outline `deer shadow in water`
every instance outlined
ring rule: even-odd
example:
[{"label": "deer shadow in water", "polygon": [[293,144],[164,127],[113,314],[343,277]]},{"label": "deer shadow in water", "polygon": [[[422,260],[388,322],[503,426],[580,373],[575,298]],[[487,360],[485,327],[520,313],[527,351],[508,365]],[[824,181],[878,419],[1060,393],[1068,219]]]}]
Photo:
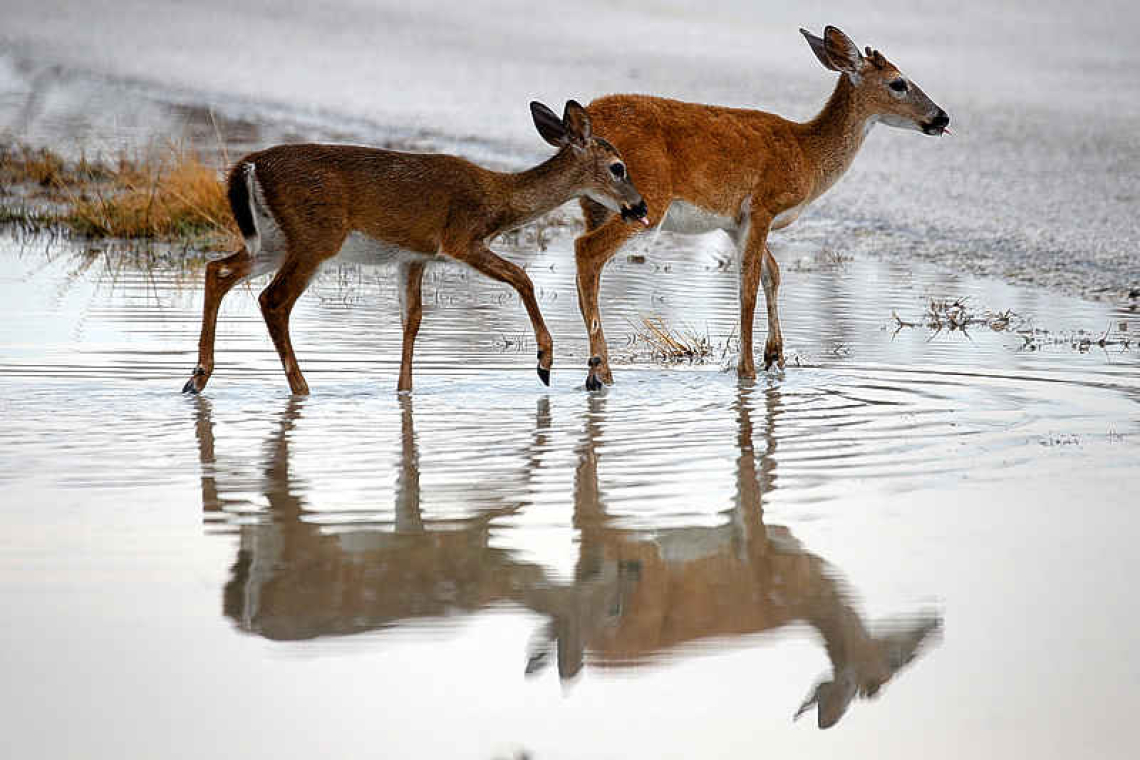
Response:
[{"label": "deer shadow in water", "polygon": [[[572,680],[584,667],[615,668],[643,664],[697,640],[773,631],[791,623],[806,622],[821,636],[833,669],[811,691],[795,718],[815,707],[820,728],[834,726],[857,696],[870,697],[936,638],[942,620],[933,613],[914,615],[872,633],[827,562],[804,549],[787,528],[764,524],[761,497],[775,486],[774,429],[780,413],[780,391],[743,388],[735,404],[738,422],[737,490],[723,525],[646,531],[622,529],[609,514],[598,472],[607,398],[591,394],[582,436],[576,449],[573,521],[581,537],[575,577],[568,583],[555,582],[544,568],[489,544],[492,521],[525,509],[527,488],[506,488],[496,505],[462,521],[426,522],[420,511],[419,458],[411,397],[401,397],[401,447],[393,530],[326,530],[302,518],[307,508],[290,475],[289,438],[303,411],[304,399],[290,398],[267,445],[262,489],[269,506],[266,521],[240,525],[241,546],[224,593],[224,611],[243,631],[278,640],[298,640],[376,630],[419,618],[477,610],[498,602],[513,602],[550,618],[532,640],[525,670],[534,674],[554,660],[561,679]],[[197,398],[204,509],[211,511],[220,505],[213,464],[213,427],[209,401]],[[550,435],[550,401],[544,396],[537,403],[534,436],[521,454],[521,477],[529,482],[538,468]],[[752,408],[758,399],[764,404],[766,453],[758,458],[753,448]]]},{"label": "deer shadow in water", "polygon": [[[737,489],[722,525],[634,531],[618,527],[607,511],[603,488],[599,487],[597,442],[602,438],[606,399],[602,395],[589,398],[590,412],[579,446],[574,495],[574,520],[582,538],[574,590],[551,607],[552,621],[533,643],[528,673],[542,668],[555,652],[560,676],[572,679],[588,660],[595,667],[623,667],[646,662],[694,641],[772,631],[795,622],[806,622],[821,635],[833,669],[820,680],[795,714],[796,719],[815,706],[820,729],[837,723],[856,696],[872,697],[905,665],[937,640],[942,618],[930,611],[881,624],[882,634],[872,634],[834,570],[821,558],[807,551],[787,528],[763,523],[762,496],[775,487],[775,427],[780,411],[780,392],[775,388],[762,391],[744,387],[735,402],[738,424]],[[764,401],[766,452],[759,458],[754,451],[752,412],[758,394]]]}]

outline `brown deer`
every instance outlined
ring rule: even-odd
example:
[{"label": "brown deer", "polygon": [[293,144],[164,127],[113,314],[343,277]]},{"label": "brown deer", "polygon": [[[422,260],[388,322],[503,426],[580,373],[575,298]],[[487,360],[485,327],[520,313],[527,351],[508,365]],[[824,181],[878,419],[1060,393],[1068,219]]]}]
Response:
[{"label": "brown deer", "polygon": [[182,391],[193,394],[204,389],[214,368],[214,338],[219,304],[227,292],[244,279],[276,271],[275,276],[259,297],[260,307],[294,395],[310,392],[296,360],[289,336],[289,315],[321,263],[337,255],[352,237],[352,248],[377,262],[397,262],[404,334],[398,390],[410,391],[413,347],[422,316],[421,285],[425,262],[450,257],[516,289],[530,317],[538,347],[538,375],[547,386],[553,358],[552,341],[536,302],[532,282],[523,269],[495,254],[487,245],[494,236],[521,225],[576,197],[585,197],[629,220],[645,220],[645,205],[612,144],[592,136],[590,116],[573,99],[566,104],[562,119],[540,102],[531,102],[532,117],[539,134],[560,151],[542,164],[514,175],[492,171],[451,155],[411,154],[364,147],[308,144],[278,146],[246,156],[233,167],[228,176],[229,203],[245,242],[243,249],[207,266],[198,364]]},{"label": "brown deer", "polygon": [[[595,132],[611,141],[623,155],[647,203],[650,223],[669,231],[698,234],[721,228],[733,237],[740,251],[740,355],[737,374],[742,378],[755,378],[751,332],[758,285],[762,282],[767,303],[768,331],[763,366],[785,366],[777,303],[780,270],[766,243],[769,231],[787,227],[848,169],[872,125],[879,122],[932,135],[948,134],[949,116],[879,52],[866,47],[865,54],[839,29],[828,26],[822,39],[800,29],[821,64],[841,75],[828,102],[814,119],[800,124],[766,112],[697,104],[641,95],[612,95],[595,100],[587,107]],[[597,302],[602,267],[635,232],[612,219],[611,211],[590,199],[581,199],[587,231],[575,241],[579,306],[588,332],[591,355],[586,386],[593,390],[613,381]]]}]

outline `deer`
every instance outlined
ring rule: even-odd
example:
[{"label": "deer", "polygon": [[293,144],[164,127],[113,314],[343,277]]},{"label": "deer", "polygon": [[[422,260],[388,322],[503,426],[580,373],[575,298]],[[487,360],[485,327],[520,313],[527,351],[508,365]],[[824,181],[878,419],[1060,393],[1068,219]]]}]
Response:
[{"label": "deer", "polygon": [[[800,29],[820,64],[840,75],[831,96],[818,115],[806,123],[795,122],[764,111],[704,105],[644,95],[620,94],[601,97],[586,106],[596,133],[613,143],[624,157],[647,204],[650,224],[658,230],[695,234],[725,229],[739,250],[740,353],[736,371],[740,379],[756,378],[752,339],[758,285],[762,283],[767,307],[768,330],[763,359],[765,372],[775,364],[782,370],[785,362],[778,310],[779,267],[767,244],[769,232],[788,227],[846,172],[876,122],[933,136],[949,134],[949,115],[879,52],[868,47],[862,52],[839,28],[827,26],[822,38]],[[610,210],[590,199],[580,199],[587,229],[575,242],[578,299],[590,346],[586,387],[592,391],[613,383],[598,303],[601,269],[636,232],[615,221]]]},{"label": "deer", "polygon": [[182,392],[201,393],[213,372],[216,323],[221,300],[238,282],[274,271],[274,277],[259,296],[259,306],[293,394],[308,395],[309,388],[296,359],[289,332],[290,312],[322,263],[338,255],[350,240],[355,253],[371,261],[396,263],[403,332],[398,392],[412,391],[412,352],[422,316],[421,284],[427,262],[454,259],[516,290],[529,316],[538,349],[537,374],[549,386],[553,355],[552,339],[539,310],[532,281],[521,267],[495,254],[487,244],[499,234],[522,225],[575,198],[586,197],[630,222],[645,222],[646,206],[615,147],[592,134],[590,115],[577,101],[569,100],[560,119],[550,108],[536,101],[529,105],[537,133],[559,152],[540,164],[517,174],[492,171],[453,155],[414,154],[360,146],[307,144],[280,145],[247,155],[233,166],[227,177],[228,202],[245,244],[236,253],[207,264],[198,363]]}]

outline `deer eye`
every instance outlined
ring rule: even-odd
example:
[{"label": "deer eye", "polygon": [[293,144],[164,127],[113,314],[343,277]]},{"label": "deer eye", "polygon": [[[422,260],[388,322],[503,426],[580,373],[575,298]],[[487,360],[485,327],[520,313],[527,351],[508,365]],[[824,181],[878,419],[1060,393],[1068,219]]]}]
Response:
[{"label": "deer eye", "polygon": [[625,178],[626,172],[624,165],[621,163],[615,163],[610,165],[610,170],[613,176],[619,180]]},{"label": "deer eye", "polygon": [[888,87],[897,92],[906,92],[908,88],[907,82],[901,78],[890,81]]}]

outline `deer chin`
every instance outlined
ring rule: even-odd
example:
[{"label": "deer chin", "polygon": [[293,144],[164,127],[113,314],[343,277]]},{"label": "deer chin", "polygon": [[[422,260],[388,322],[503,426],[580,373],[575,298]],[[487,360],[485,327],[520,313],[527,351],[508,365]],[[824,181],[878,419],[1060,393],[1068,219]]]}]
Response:
[{"label": "deer chin", "polygon": [[921,125],[921,131],[928,136],[936,136],[949,135],[953,134],[947,126],[931,123]]},{"label": "deer chin", "polygon": [[925,132],[928,126],[932,126],[932,122],[928,123],[921,123],[913,119],[892,114],[883,114],[878,117],[878,121],[886,125],[894,128]]},{"label": "deer chin", "polygon": [[585,194],[589,199],[603,206],[611,212],[620,213],[622,209],[618,202],[613,198],[604,194],[587,191]]}]

